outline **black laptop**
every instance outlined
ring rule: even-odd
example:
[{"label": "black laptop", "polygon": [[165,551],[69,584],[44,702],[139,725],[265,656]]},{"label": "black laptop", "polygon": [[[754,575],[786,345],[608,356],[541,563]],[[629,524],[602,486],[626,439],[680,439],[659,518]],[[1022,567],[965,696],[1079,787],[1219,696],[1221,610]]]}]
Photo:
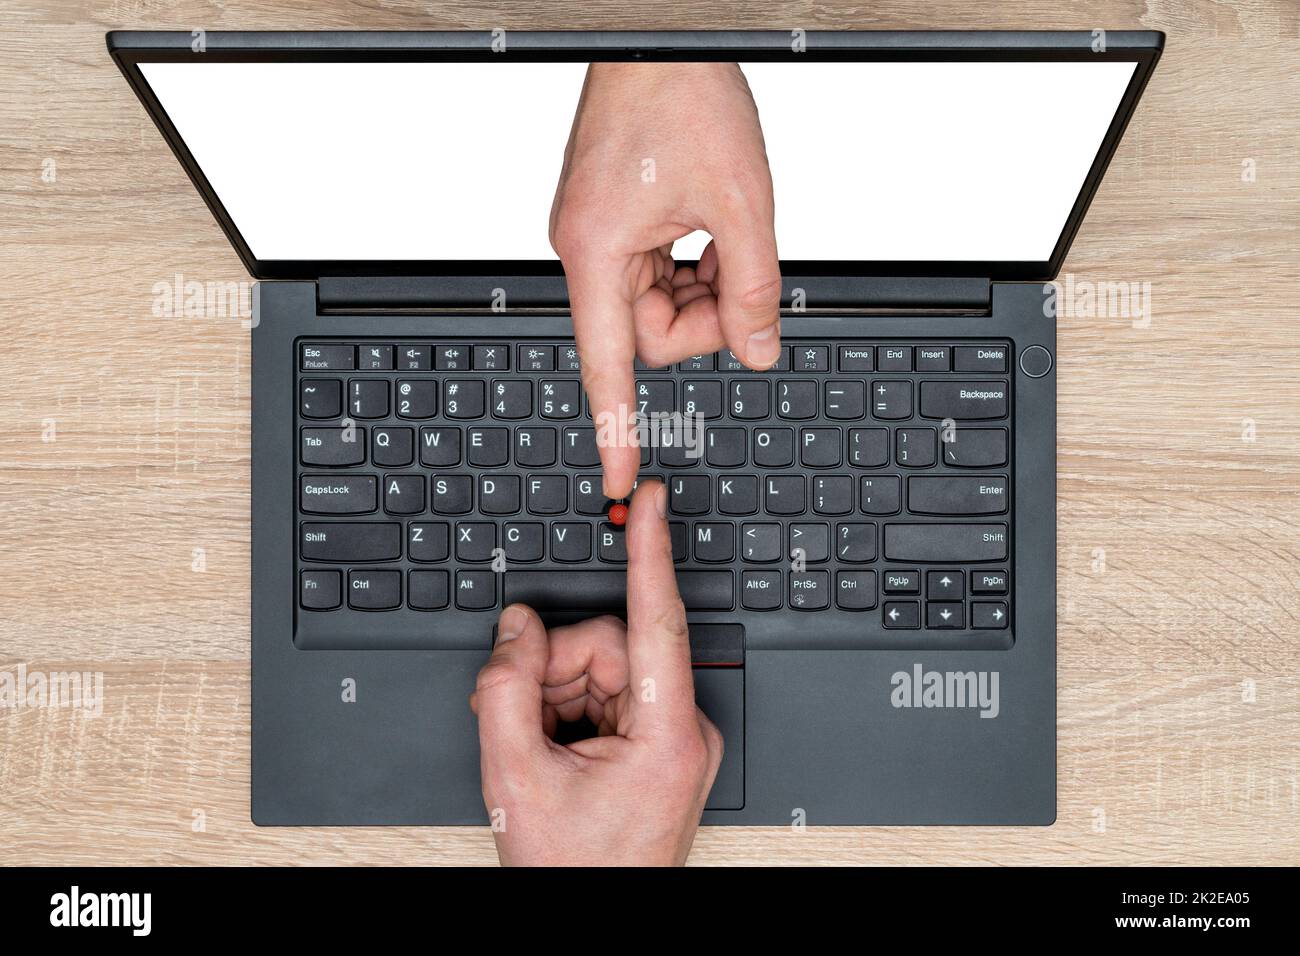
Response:
[{"label": "black laptop", "polygon": [[[1029,33],[496,33],[110,33],[108,48],[258,283],[252,349],[252,820],[269,825],[483,824],[476,725],[466,703],[504,605],[524,600],[555,624],[624,608],[626,560],[620,523],[610,520],[560,266],[547,241],[548,214],[586,65],[593,60],[727,60],[741,63],[758,106],[773,176],[784,287],[782,357],[770,372],[752,372],[727,351],[637,370],[638,402],[647,419],[698,422],[695,441],[645,441],[640,474],[668,482],[674,556],[690,623],[697,699],[724,733],[727,751],[703,819],[708,824],[1049,824],[1055,819],[1055,277],[1162,49],[1163,35],[1149,32]],[[699,255],[702,237],[677,243],[678,262]]]}]

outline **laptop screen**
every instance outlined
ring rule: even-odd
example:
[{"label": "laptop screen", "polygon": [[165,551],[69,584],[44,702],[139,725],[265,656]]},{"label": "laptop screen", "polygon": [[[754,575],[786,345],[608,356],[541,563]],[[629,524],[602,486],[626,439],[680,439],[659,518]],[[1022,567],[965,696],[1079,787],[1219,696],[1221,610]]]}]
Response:
[{"label": "laptop screen", "polygon": [[[142,62],[141,73],[256,260],[354,260],[556,260],[548,240],[548,217],[586,67],[585,62],[369,61],[231,62],[194,57],[174,62]],[[1100,59],[857,62],[788,60],[741,63],[758,107],[774,185],[778,248],[784,262],[1046,262],[1051,259],[1136,70],[1133,60]],[[694,233],[675,244],[678,259],[697,258],[708,238]],[[629,175],[646,176],[648,156]]]}]

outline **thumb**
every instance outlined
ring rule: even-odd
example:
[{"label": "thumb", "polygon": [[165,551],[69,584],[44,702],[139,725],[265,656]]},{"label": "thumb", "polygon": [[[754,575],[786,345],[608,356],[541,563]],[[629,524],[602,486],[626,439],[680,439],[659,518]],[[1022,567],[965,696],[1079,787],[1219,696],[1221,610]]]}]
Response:
[{"label": "thumb", "polygon": [[484,790],[491,789],[491,783],[504,777],[515,778],[527,773],[533,763],[548,753],[542,719],[543,707],[542,689],[549,657],[548,635],[536,613],[524,605],[512,605],[503,612],[498,623],[498,639],[491,656],[479,673],[471,705],[478,718]]}]

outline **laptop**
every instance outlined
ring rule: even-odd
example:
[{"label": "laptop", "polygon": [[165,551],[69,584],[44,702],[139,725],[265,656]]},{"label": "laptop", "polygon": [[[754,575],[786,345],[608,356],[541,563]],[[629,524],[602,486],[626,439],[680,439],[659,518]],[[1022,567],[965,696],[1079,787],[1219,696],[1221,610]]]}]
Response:
[{"label": "laptop", "polygon": [[[623,608],[627,573],[621,526],[608,513],[560,265],[547,240],[548,213],[585,70],[591,60],[737,60],[756,98],[772,172],[784,285],[782,358],[770,372],[752,372],[726,350],[636,372],[644,420],[681,424],[678,440],[644,429],[640,476],[666,480],[678,581],[688,613],[697,697],[727,746],[703,823],[754,825],[1051,824],[1055,817],[1055,278],[1163,47],[1160,32],[195,33],[110,32],[112,55],[257,283],[252,338],[252,819],[259,825],[484,824],[476,725],[466,703],[504,605],[522,600],[554,625]],[[705,240],[691,235],[674,247],[679,262],[698,256]]]}]

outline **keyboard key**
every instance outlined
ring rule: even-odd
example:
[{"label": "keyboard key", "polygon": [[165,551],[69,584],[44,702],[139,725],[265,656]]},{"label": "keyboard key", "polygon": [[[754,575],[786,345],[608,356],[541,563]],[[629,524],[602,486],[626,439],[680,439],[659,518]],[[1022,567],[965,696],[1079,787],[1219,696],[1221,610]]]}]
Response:
[{"label": "keyboard key", "polygon": [[580,386],[577,381],[542,381],[540,385],[540,404],[541,416],[548,419],[561,420],[576,418],[581,413]]},{"label": "keyboard key", "polygon": [[604,495],[602,488],[602,478],[598,475],[579,475],[575,481],[574,509],[577,513],[587,515],[605,515],[611,502]]},{"label": "keyboard key", "polygon": [[920,611],[918,602],[885,602],[882,614],[884,627],[890,629],[915,629],[920,627]]},{"label": "keyboard key", "polygon": [[842,463],[841,432],[839,428],[805,428],[800,431],[801,463],[806,467],[837,467]]},{"label": "keyboard key", "polygon": [[765,571],[746,571],[742,574],[741,587],[741,606],[748,610],[772,610],[780,608],[782,604],[782,576],[780,571],[769,570]]},{"label": "keyboard key", "polygon": [[484,381],[458,380],[449,380],[444,383],[444,410],[446,417],[456,419],[470,419],[482,417],[484,413],[486,387]]},{"label": "keyboard key", "polygon": [[405,345],[397,347],[396,368],[400,371],[432,371],[432,351],[431,346],[423,345]]},{"label": "keyboard key", "polygon": [[385,475],[384,480],[384,509],[388,514],[403,515],[419,514],[424,511],[426,506],[425,489],[425,478],[421,475]]},{"label": "keyboard key", "polygon": [[787,476],[769,476],[766,481],[765,498],[767,512],[773,515],[799,515],[804,513],[806,507],[805,496],[805,482],[803,476]]},{"label": "keyboard key", "polygon": [[668,415],[674,411],[674,386],[672,381],[641,381],[636,384],[636,414],[646,417]]},{"label": "keyboard key", "polygon": [[482,468],[494,468],[503,466],[509,461],[509,429],[505,428],[489,427],[491,428],[472,428],[467,431],[467,459],[470,466]]},{"label": "keyboard key", "polygon": [[303,465],[339,467],[362,464],[365,459],[365,428],[355,427],[339,428],[310,427],[302,429],[300,439],[301,446],[300,457]]},{"label": "keyboard key", "polygon": [[567,467],[592,467],[600,464],[594,428],[567,428],[563,430],[561,441],[563,462]]},{"label": "keyboard key", "polygon": [[874,571],[839,571],[836,577],[836,604],[840,609],[854,611],[874,609],[877,605],[876,584],[876,575]]},{"label": "keyboard key", "polygon": [[832,381],[825,384],[825,413],[828,418],[839,420],[852,420],[861,419],[865,414],[865,384],[861,382]]},{"label": "keyboard key", "polygon": [[300,603],[302,608],[308,610],[333,610],[341,605],[341,573],[336,570],[304,570],[300,576]]},{"label": "keyboard key", "polygon": [[420,463],[427,467],[451,467],[459,464],[461,460],[460,439],[460,429],[443,427],[437,428],[425,427],[420,429]]},{"label": "keyboard key", "polygon": [[788,600],[791,608],[804,611],[815,611],[827,608],[830,602],[829,587],[829,571],[809,571],[801,573],[791,572],[789,582],[789,595]]},{"label": "keyboard key", "polygon": [[888,515],[898,513],[901,506],[901,482],[898,476],[870,476],[860,478],[860,506],[863,513],[875,515]]},{"label": "keyboard key", "polygon": [[304,560],[338,563],[368,562],[394,560],[401,556],[401,524],[372,522],[354,523],[335,522],[325,523],[304,522],[300,530],[300,553]]},{"label": "keyboard key", "polygon": [[915,371],[941,371],[946,372],[951,369],[951,350],[945,346],[917,346],[915,350]]},{"label": "keyboard key", "polygon": [[880,346],[877,350],[877,371],[895,371],[908,372],[912,371],[913,354],[911,346]]},{"label": "keyboard key", "polygon": [[377,504],[377,485],[375,476],[303,476],[300,480],[300,506],[302,511],[314,514],[359,514],[374,511]]},{"label": "keyboard key", "polygon": [[730,387],[730,411],[733,418],[744,420],[754,420],[767,418],[769,414],[769,386],[767,381],[758,379],[753,380],[733,381]]},{"label": "keyboard key", "polygon": [[483,371],[508,371],[510,366],[508,345],[475,345],[472,351],[472,369]]},{"label": "keyboard key", "polygon": [[962,602],[939,602],[931,601],[926,604],[926,627],[933,629],[960,629],[964,627],[964,606]]},{"label": "keyboard key", "polygon": [[1006,602],[973,602],[971,606],[971,628],[976,629],[1005,629],[1008,625],[1009,616]]},{"label": "keyboard key", "polygon": [[412,464],[414,455],[414,434],[412,428],[400,427],[391,427],[381,428],[377,427],[372,430],[371,451],[371,460],[378,467],[405,467]]},{"label": "keyboard key", "polygon": [[673,561],[679,563],[686,561],[689,556],[688,546],[687,525],[683,522],[669,522],[670,539]]},{"label": "keyboard key", "polygon": [[712,372],[715,368],[715,356],[712,354],[700,355],[690,356],[686,359],[678,363],[678,371],[685,372]]},{"label": "keyboard key", "polygon": [[883,587],[886,594],[920,594],[921,582],[920,572],[913,570],[891,570],[884,572]]},{"label": "keyboard key", "polygon": [[599,534],[601,561],[606,561],[612,564],[624,564],[628,562],[628,535],[620,525],[603,522]]},{"label": "keyboard key", "polygon": [[516,475],[495,475],[480,475],[479,487],[479,510],[486,515],[505,515],[517,513],[521,507],[521,479]]},{"label": "keyboard key", "polygon": [[399,380],[396,385],[397,399],[397,413],[399,417],[410,419],[425,419],[435,417],[437,410],[438,384],[432,380]]},{"label": "keyboard key", "polygon": [[408,606],[418,610],[439,610],[449,606],[449,576],[446,570],[412,570],[408,576]]},{"label": "keyboard key", "polygon": [[725,563],[735,559],[734,527],[727,523],[701,523],[694,525],[694,551],[696,560],[705,563]]},{"label": "keyboard key", "polygon": [[972,571],[970,589],[972,594],[1003,594],[1007,592],[1008,585],[1006,571]]},{"label": "keyboard key", "polygon": [[710,509],[710,478],[702,475],[675,477],[670,483],[670,510],[676,515],[692,515],[707,514]]},{"label": "keyboard key", "polygon": [[1006,560],[1007,554],[1007,533],[1005,524],[887,524],[884,533],[884,556],[889,560],[943,563],[959,563]]},{"label": "keyboard key", "polygon": [[812,372],[824,372],[829,371],[829,346],[794,346],[792,352],[792,366],[795,371]]},{"label": "keyboard key", "polygon": [[472,505],[473,482],[469,475],[461,476],[435,476],[431,479],[432,495],[432,509],[435,513],[451,515],[464,514],[470,512]]},{"label": "keyboard key", "polygon": [[812,479],[812,506],[816,513],[826,515],[843,515],[853,512],[853,479],[847,476],[817,476]]},{"label": "keyboard key", "polygon": [[511,420],[529,418],[532,414],[532,382],[526,379],[519,379],[511,381],[496,380],[492,384],[492,414],[494,418]]},{"label": "keyboard key", "polygon": [[945,430],[942,445],[945,464],[955,467],[972,468],[998,467],[1007,464],[1007,433],[1006,429],[954,428]]},{"label": "keyboard key", "polygon": [[872,397],[871,404],[873,417],[880,420],[904,420],[912,417],[912,384],[907,381],[873,381],[872,386]]},{"label": "keyboard key", "polygon": [[801,560],[807,563],[821,563],[829,560],[829,530],[826,524],[791,524],[789,531],[789,555],[794,560]]},{"label": "keyboard key", "polygon": [[1005,346],[957,346],[954,351],[954,370],[960,372],[984,372],[1003,373],[1007,371]]},{"label": "keyboard key", "polygon": [[352,416],[358,418],[382,418],[387,416],[389,412],[388,382],[381,379],[355,379],[349,381],[348,391],[349,401],[349,411]]},{"label": "keyboard key", "polygon": [[553,466],[556,462],[557,432],[552,428],[540,427],[536,428],[519,428],[515,430],[514,441],[514,459],[517,466],[528,468],[544,468]]},{"label": "keyboard key", "polygon": [[423,563],[435,563],[445,561],[449,556],[449,525],[445,523],[412,523],[407,526],[407,554],[410,560]]},{"label": "keyboard key", "polygon": [[299,392],[300,398],[300,412],[303,417],[317,419],[325,419],[337,417],[342,413],[342,385],[340,381],[332,379],[305,379],[300,382]]},{"label": "keyboard key", "polygon": [[869,372],[874,371],[874,346],[839,346],[839,372]]},{"label": "keyboard key", "polygon": [[818,412],[817,401],[817,383],[812,381],[782,381],[777,384],[777,413],[780,418],[793,420],[810,419],[816,417]]},{"label": "keyboard key", "polygon": [[509,522],[503,526],[502,541],[506,562],[535,562],[543,559],[545,542],[545,526],[539,522]]},{"label": "keyboard key", "polygon": [[301,352],[301,369],[305,371],[350,370],[355,369],[355,348],[350,345],[303,345]]},{"label": "keyboard key", "polygon": [[496,546],[496,524],[489,522],[462,522],[455,525],[456,555],[457,561],[472,562],[487,562],[493,559]]},{"label": "keyboard key", "polygon": [[896,431],[895,458],[898,466],[916,468],[933,466],[936,461],[936,434],[933,428],[915,428],[905,429],[901,428]]},{"label": "keyboard key", "polygon": [[851,523],[838,525],[836,535],[836,556],[839,561],[850,563],[868,563],[874,561],[877,555],[876,540],[876,525],[872,523]]},{"label": "keyboard key", "polygon": [[854,467],[865,468],[879,467],[889,464],[889,430],[885,428],[855,428],[849,430],[848,447],[848,463]]},{"label": "keyboard key", "polygon": [[397,608],[401,605],[401,572],[394,570],[352,570],[348,577],[348,603],[351,608],[361,610],[385,610]]},{"label": "keyboard key", "polygon": [[456,582],[456,606],[463,610],[490,610],[496,607],[496,573],[489,571],[458,571]]},{"label": "keyboard key", "polygon": [[394,366],[393,347],[389,345],[363,345],[358,348],[359,355],[357,367],[362,370],[379,371],[392,370]]},{"label": "keyboard key", "polygon": [[555,346],[543,345],[520,345],[518,349],[518,359],[517,368],[521,371],[555,371]]},{"label": "keyboard key", "polygon": [[705,454],[707,465],[719,468],[730,468],[744,466],[746,458],[747,435],[745,428],[709,428],[706,433]]},{"label": "keyboard key", "polygon": [[932,601],[950,601],[963,599],[964,593],[964,573],[957,570],[940,570],[926,572],[926,596]]},{"label": "keyboard key", "polygon": [[682,402],[681,411],[688,416],[696,416],[708,420],[720,418],[722,414],[722,383],[718,381],[689,381],[682,384]]},{"label": "keyboard key", "polygon": [[741,540],[742,556],[745,561],[758,563],[765,562],[774,562],[782,559],[782,529],[780,523],[748,523],[742,526]]},{"label": "keyboard key", "polygon": [[918,476],[909,478],[908,507],[910,512],[918,514],[955,515],[999,514],[1007,511],[1007,480],[1002,476]]},{"label": "keyboard key", "polygon": [[440,345],[434,349],[434,366],[436,371],[465,371],[471,369],[471,357],[469,347],[461,345]]},{"label": "keyboard key", "polygon": [[753,514],[758,511],[758,476],[748,475],[746,476],[719,476],[718,481],[718,511],[723,514],[739,516]]},{"label": "keyboard key", "polygon": [[928,418],[963,420],[1001,419],[1007,415],[1007,391],[1005,382],[988,381],[984,382],[925,382],[921,384],[921,416]]},{"label": "keyboard key", "polygon": [[[504,599],[506,603],[524,603],[537,610],[585,610],[624,611],[626,604],[626,571],[544,571],[533,571],[507,571],[504,576]],[[677,584],[684,606],[689,610],[731,610],[734,604],[732,571],[727,570],[711,571],[677,571]]]},{"label": "keyboard key", "polygon": [[569,563],[587,562],[592,558],[592,529],[589,523],[556,523],[551,526],[551,556],[554,561]]},{"label": "keyboard key", "polygon": [[581,372],[580,357],[576,346],[570,345],[557,347],[557,356],[556,371]]},{"label": "keyboard key", "polygon": [[782,428],[774,429],[755,429],[754,434],[754,442],[753,461],[756,466],[768,468],[784,468],[794,464],[794,433],[792,429]]},{"label": "keyboard key", "polygon": [[567,477],[562,475],[539,475],[529,477],[527,483],[527,510],[532,514],[540,515],[561,514],[567,512]]}]

